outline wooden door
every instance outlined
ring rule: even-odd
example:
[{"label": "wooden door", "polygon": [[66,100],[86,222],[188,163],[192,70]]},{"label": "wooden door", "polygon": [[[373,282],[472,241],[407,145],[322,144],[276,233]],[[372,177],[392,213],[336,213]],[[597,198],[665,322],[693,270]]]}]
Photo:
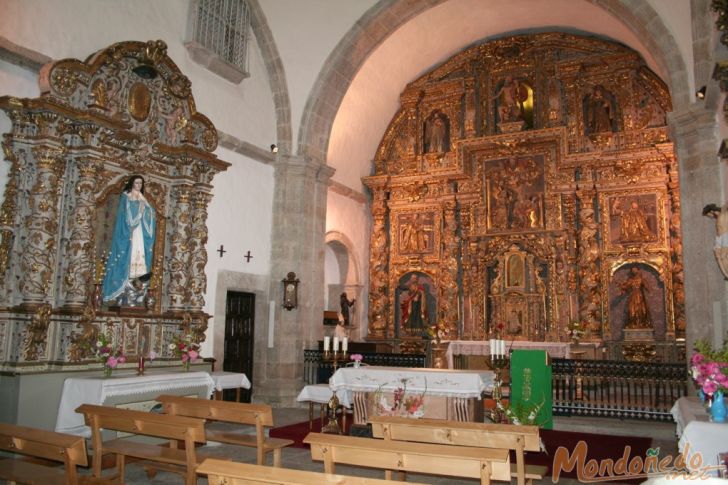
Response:
[{"label": "wooden door", "polygon": [[[255,295],[250,293],[227,291],[226,310],[223,371],[244,373],[253,384],[254,323]],[[248,390],[241,389],[241,402],[251,403],[252,387]],[[226,390],[224,396],[225,400],[235,400],[235,390]]]}]

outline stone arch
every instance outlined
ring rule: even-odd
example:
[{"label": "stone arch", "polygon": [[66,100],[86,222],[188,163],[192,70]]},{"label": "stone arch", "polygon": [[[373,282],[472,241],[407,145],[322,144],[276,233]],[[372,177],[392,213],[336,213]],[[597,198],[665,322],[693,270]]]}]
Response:
[{"label": "stone arch", "polygon": [[[418,0],[381,0],[367,11],[343,37],[326,61],[312,89],[303,112],[298,138],[298,154],[305,157],[325,161],[332,127],[341,102],[360,68],[375,49],[393,32],[413,18],[427,10],[446,2],[448,0],[432,0],[425,2]],[[654,9],[645,1],[636,6],[628,0],[593,0],[595,4],[611,14],[629,28],[648,49],[655,54],[655,59],[669,78],[665,80],[670,88],[674,110],[679,110],[690,104],[691,100],[687,69],[675,40]]]},{"label": "stone arch", "polygon": [[277,138],[277,146],[281,154],[290,154],[292,147],[291,114],[291,108],[286,79],[285,70],[274,39],[266,18],[257,0],[248,0],[251,13],[251,27],[254,32],[267,72],[276,112]]}]

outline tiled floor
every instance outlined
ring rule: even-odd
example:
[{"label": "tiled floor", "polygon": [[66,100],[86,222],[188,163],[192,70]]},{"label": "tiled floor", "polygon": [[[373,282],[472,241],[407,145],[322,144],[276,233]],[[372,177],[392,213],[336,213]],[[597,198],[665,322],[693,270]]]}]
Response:
[{"label": "tiled floor", "polygon": [[[675,427],[673,423],[659,423],[635,421],[626,421],[592,418],[571,418],[555,417],[554,429],[597,433],[601,431],[606,434],[653,437],[653,446],[659,446],[662,454],[674,453],[676,448]],[[323,465],[319,462],[312,462],[309,450],[289,447],[283,450],[283,466],[289,468],[316,471],[323,471]],[[149,479],[141,468],[132,464],[127,466],[127,484],[152,484],[183,483],[181,477],[177,475],[161,472],[153,479]],[[255,463],[255,449],[220,445],[206,448],[212,455],[231,458],[235,461]],[[274,422],[279,426],[308,420],[308,409],[274,409]],[[475,480],[447,478],[410,474],[407,481],[434,484],[456,485],[465,484],[473,485],[480,482]],[[337,473],[378,478],[383,478],[383,471],[343,466],[337,466]],[[576,480],[561,478],[558,483],[565,485],[573,485],[580,482]],[[207,479],[198,479],[198,485],[207,484]],[[551,478],[547,477],[542,483],[551,483]]]}]

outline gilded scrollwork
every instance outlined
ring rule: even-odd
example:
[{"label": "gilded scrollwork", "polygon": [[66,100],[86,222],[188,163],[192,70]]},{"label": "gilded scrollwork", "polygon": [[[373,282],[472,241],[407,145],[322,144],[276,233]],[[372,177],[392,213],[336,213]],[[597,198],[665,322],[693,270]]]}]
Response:
[{"label": "gilded scrollwork", "polygon": [[52,309],[50,304],[45,303],[38,306],[36,312],[32,315],[29,323],[25,331],[25,336],[22,348],[22,355],[24,360],[29,361],[35,361],[46,354],[48,347],[48,331],[51,321],[51,313]]}]

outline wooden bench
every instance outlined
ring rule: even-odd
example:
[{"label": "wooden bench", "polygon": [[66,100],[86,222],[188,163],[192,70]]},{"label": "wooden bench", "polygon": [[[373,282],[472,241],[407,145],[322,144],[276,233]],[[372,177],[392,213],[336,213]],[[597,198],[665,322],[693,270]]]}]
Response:
[{"label": "wooden bench", "polygon": [[173,415],[194,417],[217,421],[255,426],[255,435],[249,435],[233,432],[207,429],[206,434],[207,440],[242,446],[257,447],[257,465],[265,465],[265,454],[273,452],[273,464],[276,468],[281,466],[281,448],[294,444],[293,440],[266,437],[264,428],[273,426],[272,408],[267,405],[218,401],[167,395],[161,395],[155,399],[163,404],[164,412]]},{"label": "wooden bench", "polygon": [[512,475],[517,478],[519,485],[531,484],[533,480],[541,480],[547,471],[547,467],[525,464],[524,451],[540,451],[539,428],[535,426],[521,426],[502,424],[470,423],[432,419],[412,419],[397,417],[373,416],[368,419],[372,426],[373,437],[389,440],[490,448],[516,450],[516,462],[513,466]]},{"label": "wooden bench", "polygon": [[63,468],[44,465],[17,458],[9,458],[0,460],[0,479],[24,484],[53,485],[57,484],[72,485],[79,483],[79,477],[77,471],[77,466],[88,466],[85,442],[83,437],[64,434],[22,426],[0,423],[0,450],[4,451],[63,463]]},{"label": "wooden bench", "polygon": [[198,468],[198,472],[206,474],[210,484],[218,484],[223,483],[231,485],[255,484],[302,485],[383,485],[400,483],[394,481],[323,473],[282,468],[274,468],[252,464],[236,463],[214,459],[206,459]]},{"label": "wooden bench", "polygon": [[323,460],[325,473],[335,473],[335,463],[382,469],[385,470],[385,479],[392,480],[392,471],[414,472],[455,477],[479,478],[483,485],[489,484],[491,479],[509,481],[511,476],[508,450],[393,441],[315,433],[309,433],[303,441],[311,446],[312,460]]},{"label": "wooden bench", "polygon": [[[84,415],[86,424],[92,429],[93,457],[92,461],[94,477],[101,478],[101,461],[104,454],[111,453],[116,455],[119,482],[124,483],[125,457],[137,458],[142,466],[153,462],[152,468],[179,473],[185,476],[185,484],[196,485],[196,469],[201,459],[196,452],[195,443],[206,443],[204,424],[204,420],[200,419],[158,414],[105,406],[85,404],[75,410]],[[119,431],[170,440],[169,447],[124,439],[102,440],[101,429]],[[184,442],[184,450],[177,448],[178,441]]]}]

